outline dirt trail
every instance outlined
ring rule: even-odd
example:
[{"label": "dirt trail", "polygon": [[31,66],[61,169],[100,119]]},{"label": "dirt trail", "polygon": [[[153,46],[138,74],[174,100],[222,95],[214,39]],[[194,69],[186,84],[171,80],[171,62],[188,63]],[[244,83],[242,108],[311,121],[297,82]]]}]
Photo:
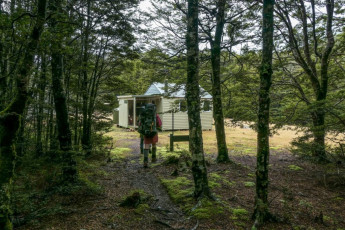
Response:
[{"label": "dirt trail", "polygon": [[[196,220],[189,217],[184,214],[179,207],[172,202],[165,188],[164,188],[155,174],[155,169],[152,167],[145,169],[142,162],[144,156],[140,154],[139,143],[139,139],[137,140],[125,140],[126,143],[129,143],[129,147],[132,150],[129,157],[122,163],[116,166],[115,173],[123,176],[117,182],[119,186],[123,183],[132,190],[140,189],[146,193],[153,196],[152,200],[149,204],[150,208],[143,218],[147,219],[150,223],[146,223],[149,225],[149,229],[192,229],[196,222]],[[105,170],[114,170],[112,167],[106,166]],[[130,229],[128,227],[122,226],[126,229]],[[148,159],[151,160],[151,154]]]}]

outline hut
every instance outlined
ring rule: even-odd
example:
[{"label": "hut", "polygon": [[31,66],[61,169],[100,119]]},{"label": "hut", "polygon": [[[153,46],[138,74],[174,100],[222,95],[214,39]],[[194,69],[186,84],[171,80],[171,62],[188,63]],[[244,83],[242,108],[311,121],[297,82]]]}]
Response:
[{"label": "hut", "polygon": [[[172,83],[153,83],[147,90],[144,95],[128,95],[118,96],[119,104],[118,110],[119,115],[118,126],[126,128],[138,128],[138,112],[141,107],[148,103],[154,103],[157,107],[157,111],[162,121],[162,130],[184,130],[189,129],[187,110],[187,104],[185,98],[185,85],[179,85]],[[200,114],[201,116],[202,130],[211,130],[213,121],[212,100],[212,96],[202,88],[200,86],[201,109]]]}]

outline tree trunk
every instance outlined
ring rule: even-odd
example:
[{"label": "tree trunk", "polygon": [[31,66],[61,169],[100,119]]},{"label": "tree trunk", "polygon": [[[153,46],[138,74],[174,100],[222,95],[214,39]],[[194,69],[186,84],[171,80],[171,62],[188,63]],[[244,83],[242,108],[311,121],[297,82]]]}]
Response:
[{"label": "tree trunk", "polygon": [[43,128],[44,108],[45,91],[46,87],[46,61],[45,54],[43,54],[42,57],[41,72],[42,70],[41,76],[39,80],[39,96],[37,120],[37,130],[36,149],[36,155],[38,156],[42,156],[43,152],[43,148],[42,139]]},{"label": "tree trunk", "polygon": [[323,110],[324,109],[318,108],[318,110],[312,113],[313,126],[312,131],[314,137],[313,146],[313,156],[320,162],[325,162],[327,158],[326,156],[325,141],[325,114]]},{"label": "tree trunk", "polygon": [[[57,34],[62,32],[59,30],[63,28],[58,25],[59,18],[56,17],[51,18],[51,29],[54,36],[51,41],[51,49],[52,55],[51,59],[52,73],[52,88],[53,92],[56,115],[56,119],[58,131],[58,137],[60,145],[60,148],[63,152],[63,180],[66,182],[75,182],[77,176],[76,163],[74,159],[74,153],[72,150],[72,137],[69,122],[68,116],[68,112],[66,100],[66,96],[64,91],[63,78],[63,63],[62,44],[63,40]],[[62,1],[60,0],[54,0],[50,10],[57,15],[61,15],[62,13],[61,7]]]},{"label": "tree trunk", "polygon": [[220,70],[221,42],[225,20],[225,8],[226,0],[218,0],[217,5],[218,10],[216,19],[217,21],[215,36],[215,40],[211,42],[211,60],[213,73],[212,76],[212,84],[213,106],[213,117],[215,121],[216,138],[217,142],[218,151],[217,162],[229,162],[230,160],[228,155],[228,151],[226,142],[226,138],[224,126],[224,118],[222,106],[221,88],[220,77]]},{"label": "tree trunk", "polygon": [[268,175],[269,153],[269,115],[270,101],[269,92],[271,84],[272,70],[272,61],[273,39],[273,21],[274,0],[264,0],[263,9],[263,24],[262,35],[263,39],[262,56],[262,60],[260,70],[260,85],[259,98],[258,121],[257,151],[256,185],[256,189],[255,208],[253,217],[255,218],[255,223],[254,228],[262,224],[270,218],[268,206],[268,182],[269,184]]},{"label": "tree trunk", "polygon": [[327,96],[328,88],[328,79],[329,81],[328,71],[330,55],[333,49],[335,42],[332,27],[333,23],[334,5],[334,0],[327,0],[326,3],[327,15],[326,32],[327,40],[327,44],[322,54],[321,59],[321,69],[320,74],[321,78],[320,85],[320,91],[317,96],[317,102],[319,106],[313,114],[313,125],[314,145],[314,149],[313,153],[319,162],[323,162],[327,161],[325,146],[325,137],[326,133],[325,128],[325,101]]},{"label": "tree trunk", "polygon": [[38,45],[41,33],[44,27],[46,11],[46,0],[38,0],[38,11],[35,24],[28,45],[27,45],[23,61],[16,75],[17,89],[17,95],[6,109],[0,113],[0,205],[0,229],[9,230],[13,228],[9,217],[10,213],[11,180],[12,180],[16,154],[14,150],[15,139],[20,125],[20,119],[25,109],[28,98],[28,90],[29,78],[31,69],[34,64],[34,58]]},{"label": "tree trunk", "polygon": [[89,99],[88,84],[88,55],[89,37],[91,22],[90,9],[91,11],[91,1],[89,0],[87,2],[87,24],[85,30],[84,46],[83,65],[83,70],[82,91],[82,98],[83,104],[82,109],[83,121],[82,146],[85,153],[85,155],[89,155],[91,152],[92,147],[91,146],[91,131],[90,122],[88,122],[88,103]]},{"label": "tree trunk", "polygon": [[200,94],[198,74],[199,70],[199,59],[198,36],[198,0],[188,0],[187,31],[186,39],[187,53],[187,74],[186,95],[188,110],[188,116],[190,135],[189,133],[190,139],[189,143],[190,145],[190,150],[192,154],[192,170],[195,186],[194,194],[196,198],[204,196],[210,196],[210,191],[208,183],[207,171],[204,158],[203,145],[202,132],[200,114]]}]

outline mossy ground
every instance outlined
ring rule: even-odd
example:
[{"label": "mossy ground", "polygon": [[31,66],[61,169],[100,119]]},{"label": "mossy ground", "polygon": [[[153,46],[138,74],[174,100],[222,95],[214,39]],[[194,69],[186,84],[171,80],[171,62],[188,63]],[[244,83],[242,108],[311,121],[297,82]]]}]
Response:
[{"label": "mossy ground", "polygon": [[[210,186],[215,200],[204,199],[196,200],[191,196],[194,190],[194,184],[189,164],[187,143],[176,143],[174,153],[169,152],[169,132],[160,133],[157,153],[158,163],[150,164],[150,168],[145,171],[142,167],[142,156],[139,152],[139,137],[138,133],[113,127],[112,133],[106,134],[114,137],[113,148],[110,154],[114,161],[107,163],[106,158],[95,158],[79,162],[79,168],[81,187],[63,196],[50,195],[54,200],[39,193],[56,182],[49,178],[54,178],[59,171],[49,167],[42,171],[38,171],[36,166],[32,165],[31,169],[37,171],[36,176],[20,174],[20,183],[15,185],[17,190],[28,190],[32,192],[24,199],[16,199],[16,204],[21,211],[17,218],[24,216],[31,221],[17,229],[155,229],[163,229],[167,227],[157,222],[153,214],[160,212],[171,211],[175,208],[166,207],[167,210],[153,210],[151,205],[157,203],[157,197],[153,197],[147,202],[143,202],[135,208],[125,208],[117,206],[122,199],[138,189],[135,185],[137,177],[158,178],[156,186],[163,184],[164,188],[155,194],[165,193],[169,195],[169,201],[181,207],[182,213],[181,222],[192,224],[187,227],[182,225],[175,228],[193,229],[197,221],[200,229],[249,229],[252,225],[251,215],[254,207],[255,188],[256,146],[256,133],[250,129],[226,128],[230,156],[235,164],[216,164],[216,150],[214,130],[204,132],[204,142]],[[336,187],[328,188],[320,171],[333,172],[335,167],[317,166],[294,157],[287,151],[289,139],[294,135],[286,130],[280,136],[275,135],[271,140],[270,177],[269,192],[270,210],[279,217],[283,217],[286,223],[269,223],[262,229],[345,229],[343,218],[345,214],[344,189]],[[324,224],[315,221],[315,217],[319,216],[322,211]],[[291,165],[299,167],[303,170],[298,170],[290,169]],[[150,188],[157,189],[145,180],[142,184],[148,183]],[[187,134],[187,131],[180,131],[175,134]],[[31,206],[39,211],[33,213]],[[177,160],[168,163],[168,158]],[[177,176],[170,175],[177,170]],[[38,186],[33,186],[33,180]],[[21,206],[23,201],[27,206]],[[32,203],[25,203],[28,199]]]}]

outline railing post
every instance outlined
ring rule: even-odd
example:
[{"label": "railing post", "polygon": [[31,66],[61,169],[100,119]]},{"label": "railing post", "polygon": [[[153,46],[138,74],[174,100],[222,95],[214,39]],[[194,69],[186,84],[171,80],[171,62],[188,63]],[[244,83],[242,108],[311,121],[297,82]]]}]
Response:
[{"label": "railing post", "polygon": [[174,151],[174,147],[173,134],[170,134],[170,152],[173,152]]}]

